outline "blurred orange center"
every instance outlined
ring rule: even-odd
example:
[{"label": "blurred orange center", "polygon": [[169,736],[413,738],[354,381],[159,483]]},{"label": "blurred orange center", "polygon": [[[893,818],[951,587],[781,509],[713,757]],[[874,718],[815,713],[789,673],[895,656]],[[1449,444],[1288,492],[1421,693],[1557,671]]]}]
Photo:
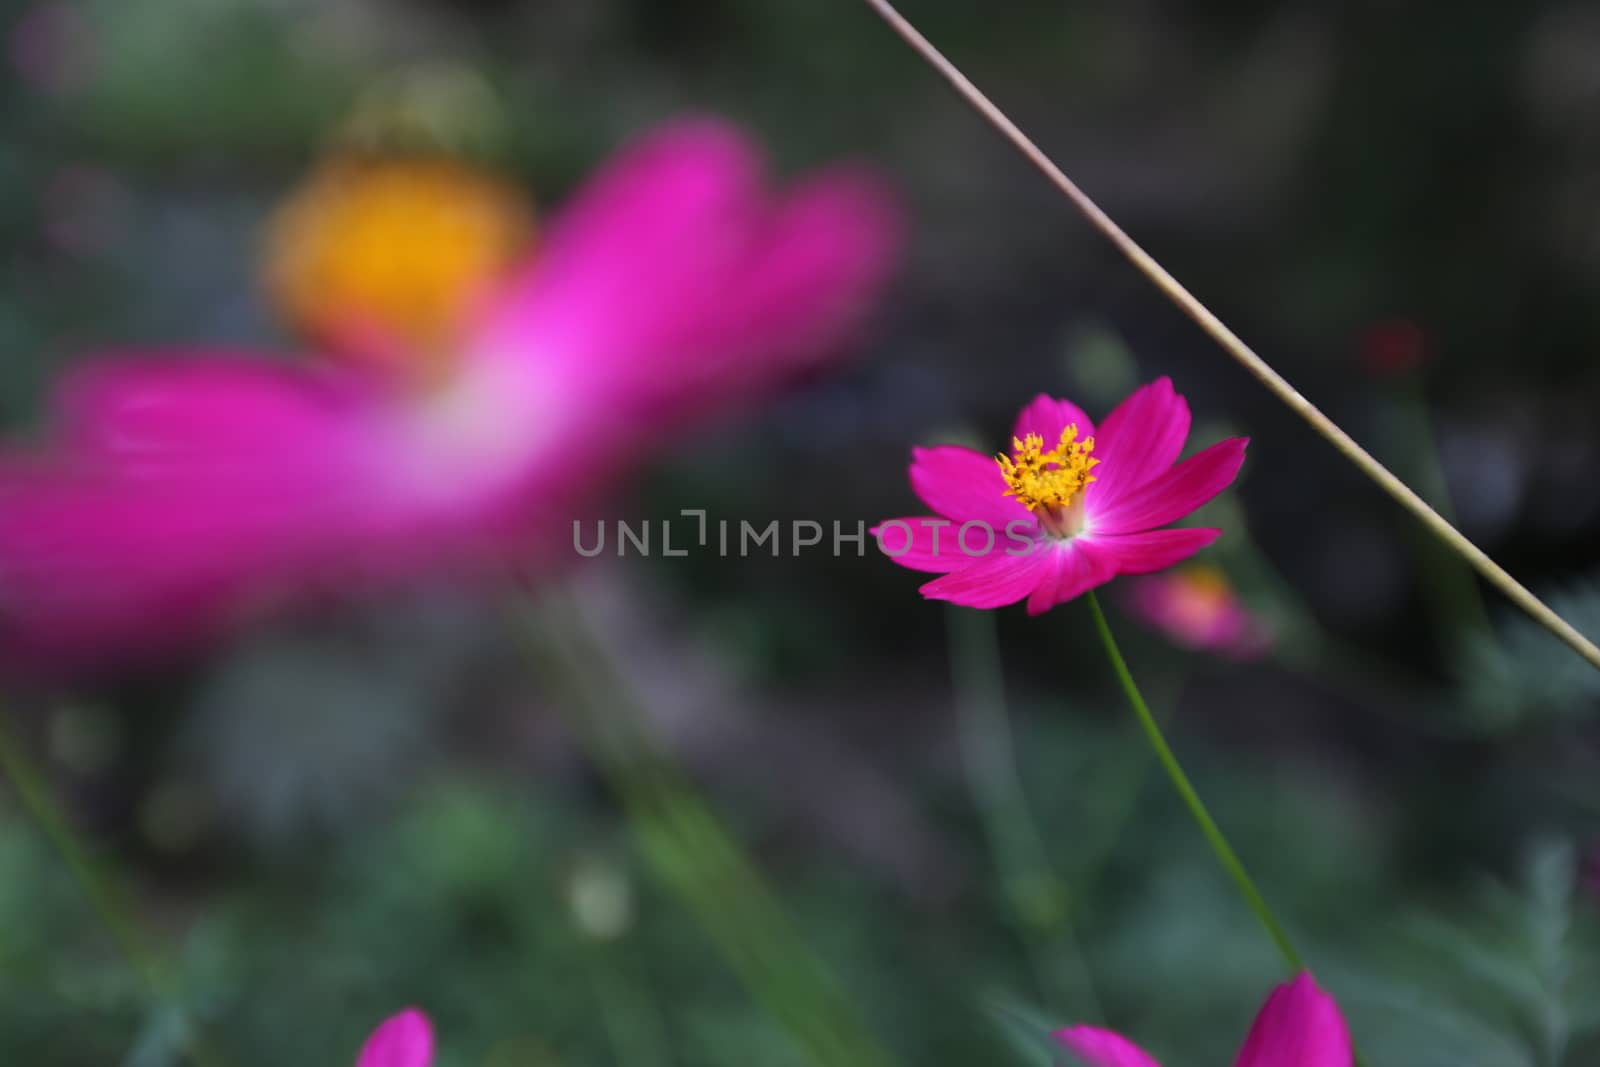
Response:
[{"label": "blurred orange center", "polygon": [[268,294],[288,323],[335,356],[409,364],[409,370],[431,377],[450,364],[450,354],[479,300],[529,250],[534,216],[528,199],[512,186],[492,176],[445,159],[393,159],[349,157],[323,164],[281,209],[270,228],[265,266]]},{"label": "blurred orange center", "polygon": [[1179,570],[1173,577],[1171,608],[1184,620],[1195,625],[1210,624],[1232,607],[1233,593],[1228,581],[1219,570],[1204,564],[1196,564]]}]

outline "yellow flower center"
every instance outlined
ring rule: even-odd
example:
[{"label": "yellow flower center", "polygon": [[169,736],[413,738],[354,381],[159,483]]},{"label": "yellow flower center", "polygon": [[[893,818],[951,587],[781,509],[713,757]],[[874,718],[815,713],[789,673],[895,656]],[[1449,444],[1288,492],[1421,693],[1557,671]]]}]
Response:
[{"label": "yellow flower center", "polygon": [[1230,599],[1232,592],[1229,582],[1220,570],[1207,564],[1193,564],[1179,570],[1175,575],[1185,590],[1197,598],[1214,603],[1221,603]]},{"label": "yellow flower center", "polygon": [[266,285],[276,307],[290,326],[331,349],[330,355],[404,360],[410,371],[427,380],[440,373],[476,302],[528,250],[533,232],[531,207],[523,193],[496,177],[445,158],[346,155],[325,162],[284,205],[270,227],[265,265]]},{"label": "yellow flower center", "polygon": [[1077,427],[1074,423],[1064,429],[1056,446],[1048,451],[1044,450],[1045,441],[1040,435],[1030,433],[1023,439],[1014,438],[1012,455],[999,454],[996,458],[1008,488],[1004,495],[1012,497],[1045,520],[1047,526],[1064,517],[1073,504],[1074,500],[1095,477],[1090,471],[1101,462],[1091,456],[1096,440],[1090,437],[1079,440]]}]

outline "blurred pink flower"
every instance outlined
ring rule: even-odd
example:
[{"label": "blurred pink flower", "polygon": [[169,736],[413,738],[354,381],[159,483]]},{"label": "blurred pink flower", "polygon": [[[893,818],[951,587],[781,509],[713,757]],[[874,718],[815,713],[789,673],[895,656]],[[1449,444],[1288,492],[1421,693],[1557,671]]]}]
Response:
[{"label": "blurred pink flower", "polygon": [[[1235,1062],[1235,1067],[1352,1067],[1353,1051],[1346,1024],[1333,998],[1321,990],[1309,974],[1302,974],[1291,982],[1278,986],[1262,1008]],[[1054,1037],[1088,1067],[1159,1067],[1156,1060],[1126,1039],[1109,1031],[1080,1026],[1058,1031]]]},{"label": "blurred pink flower", "polygon": [[1247,439],[1228,438],[1175,465],[1188,436],[1190,416],[1186,402],[1166,377],[1135,391],[1096,428],[1082,410],[1067,400],[1040,395],[1022,411],[1015,425],[1012,454],[993,457],[958,446],[914,449],[909,479],[915,492],[937,515],[888,520],[873,529],[881,549],[903,567],[944,575],[920,587],[925,597],[978,608],[995,608],[1027,598],[1028,613],[1036,615],[1123,574],[1142,574],[1171,566],[1207,546],[1221,533],[1216,529],[1159,529],[1193,512],[1232,483],[1243,461]]},{"label": "blurred pink flower", "polygon": [[890,269],[899,240],[895,204],[874,178],[852,169],[818,174],[778,197],[769,190],[758,151],[740,131],[714,120],[674,123],[625,150],[554,220],[536,258],[482,306],[444,373],[425,384],[368,367],[255,360],[218,350],[95,361],[70,374],[53,396],[54,435],[40,451],[0,455],[0,655],[50,664],[98,663],[172,650],[279,603],[356,582],[393,581],[444,568],[479,572],[548,559],[575,517],[577,502],[592,499],[689,425],[756,400],[837,352],[860,323]]},{"label": "blurred pink flower", "polygon": [[1239,661],[1259,658],[1271,649],[1272,631],[1243,605],[1225,576],[1216,568],[1202,564],[1192,564],[1161,575],[1153,575],[1134,582],[1129,604],[1133,614],[1152,627],[1165,633],[1174,643],[1190,649],[1214,652]]},{"label": "blurred pink flower", "polygon": [[361,1050],[355,1067],[431,1067],[434,1055],[434,1037],[431,1024],[427,1016],[418,1009],[409,1008],[383,1022],[371,1035]]}]

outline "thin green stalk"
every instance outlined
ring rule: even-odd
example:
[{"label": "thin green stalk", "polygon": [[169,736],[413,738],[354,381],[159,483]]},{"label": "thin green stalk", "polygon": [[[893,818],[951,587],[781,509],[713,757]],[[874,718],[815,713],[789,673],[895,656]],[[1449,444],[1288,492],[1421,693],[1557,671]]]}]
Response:
[{"label": "thin green stalk", "polygon": [[[1091,1005],[1094,1019],[1103,1019],[1103,1010],[1071,915],[1074,905],[1069,887],[1048,862],[1046,845],[1033,817],[1018,770],[1012,729],[1007,710],[1002,664],[993,614],[951,606],[946,610],[960,742],[969,786],[1000,882],[1004,903],[1044,995],[1059,1004],[1069,1003],[1069,994],[1081,990]],[[1058,979],[1054,961],[1064,956],[1075,963],[1078,974],[1070,989]]]},{"label": "thin green stalk", "polygon": [[1229,354],[1369,478],[1415,516],[1419,521],[1514,603],[1599,669],[1600,648],[1521,584],[1296,389],[1148,253],[1102,209],[990,99],[886,0],[865,0],[885,22],[1062,192],[1097,230],[1117,248],[1157,288]]},{"label": "thin green stalk", "polygon": [[647,858],[667,886],[688,906],[748,990],[820,1066],[887,1067],[893,1062],[866,1027],[823,963],[809,950],[741,847],[647,731],[643,712],[606,646],[592,631],[577,604],[568,596],[546,592],[540,599],[555,617],[541,630],[548,646],[556,650],[574,694],[584,706],[568,716],[569,725],[622,801]]},{"label": "thin green stalk", "polygon": [[[113,885],[79,841],[78,836],[52,796],[42,774],[35,768],[22,743],[12,732],[4,716],[0,714],[0,768],[13,785],[16,795],[65,863],[118,948],[149,989],[154,1000],[159,1003],[182,1002],[178,985],[156,950],[149,943]],[[213,1050],[191,1020],[186,1049],[198,1064],[220,1067],[226,1062]]]},{"label": "thin green stalk", "polygon": [[1306,969],[1303,959],[1294,946],[1286,930],[1273,913],[1235,851],[1201,799],[1168,743],[1158,723],[1146,704],[1119,648],[1095,593],[1091,590],[1086,596],[1097,629],[1117,677],[1157,759],[1225,870],[1291,969],[1298,972]]},{"label": "thin green stalk", "polygon": [[165,969],[126,912],[118,895],[79,842],[68,821],[57,806],[42,776],[33,766],[23,746],[0,716],[0,767],[10,780],[19,799],[63,860],[125,958],[151,987],[165,992],[170,987]]},{"label": "thin green stalk", "polygon": [[[1099,634],[1120,683],[1156,757],[1220,862],[1292,971],[1307,971],[1307,966],[1224,834],[1201,799],[1168,743],[1158,722],[1146,704],[1115,639],[1096,594],[1092,590],[1085,594]],[[1365,1058],[1357,1048],[1354,1052],[1355,1067],[1369,1067]]]},{"label": "thin green stalk", "polygon": [[[1147,748],[1141,748],[1119,762],[1119,771],[1102,776],[1111,783],[1104,790],[1110,801],[1100,805],[1102,811],[1109,813],[1091,834],[1085,834],[1075,847],[1077,861],[1072,871],[1070,883],[1080,898],[1088,899],[1117,846],[1125,838],[1128,825],[1135,817],[1141,796],[1150,778],[1154,763]],[[1176,709],[1185,683],[1181,680],[1172,685],[1169,693],[1156,697],[1155,706]],[[1164,716],[1170,721],[1173,711]],[[1081,904],[1078,915],[1084,916]]]},{"label": "thin green stalk", "polygon": [[[1420,377],[1413,375],[1400,385],[1404,415],[1409,423],[1414,476],[1421,494],[1444,516],[1453,523],[1457,520],[1439,448],[1432,416]],[[1433,592],[1440,621],[1459,634],[1477,632],[1492,635],[1494,631],[1487,604],[1471,570],[1463,566],[1459,559],[1434,552],[1424,557],[1423,566]]]},{"label": "thin green stalk", "polygon": [[610,1039],[616,1063],[621,1067],[671,1067],[670,1048],[661,1014],[644,978],[631,974],[622,953],[611,943],[600,943],[588,946],[586,952],[602,1021]]}]

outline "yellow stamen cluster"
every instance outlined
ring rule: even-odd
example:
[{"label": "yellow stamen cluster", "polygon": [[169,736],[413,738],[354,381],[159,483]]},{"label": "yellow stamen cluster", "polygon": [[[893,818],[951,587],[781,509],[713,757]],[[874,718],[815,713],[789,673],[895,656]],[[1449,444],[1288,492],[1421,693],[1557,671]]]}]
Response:
[{"label": "yellow stamen cluster", "polygon": [[1069,508],[1075,496],[1097,478],[1089,471],[1101,462],[1091,456],[1095,446],[1094,437],[1078,440],[1078,428],[1074,423],[1063,430],[1058,444],[1049,451],[1044,451],[1044,438],[1032,432],[1022,439],[1013,438],[1013,452],[1011,456],[1000,454],[996,458],[1008,487],[1004,495],[1014,497],[1033,512],[1052,512]]},{"label": "yellow stamen cluster", "polygon": [[409,349],[412,359],[434,359],[454,340],[476,299],[527,253],[532,235],[532,209],[521,191],[493,175],[446,158],[341,156],[324,163],[279,212],[270,229],[265,268],[269,293],[288,323],[313,339],[336,345],[350,329],[371,329]]}]

